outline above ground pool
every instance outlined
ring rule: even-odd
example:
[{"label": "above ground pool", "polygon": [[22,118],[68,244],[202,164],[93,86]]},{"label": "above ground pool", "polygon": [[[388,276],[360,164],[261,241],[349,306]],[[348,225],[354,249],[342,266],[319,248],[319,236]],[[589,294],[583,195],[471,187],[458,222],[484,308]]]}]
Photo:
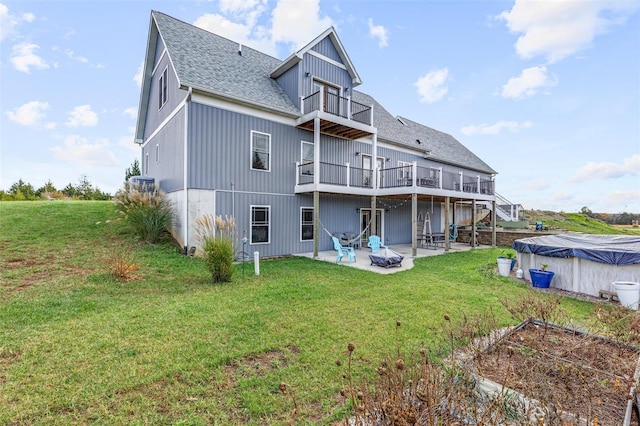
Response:
[{"label": "above ground pool", "polygon": [[529,269],[541,269],[543,264],[548,264],[547,270],[555,272],[551,287],[599,297],[601,290],[614,291],[613,282],[620,281],[640,282],[640,236],[598,235],[568,233],[527,238],[515,240],[512,246],[518,253],[518,263],[526,279],[531,280]]}]

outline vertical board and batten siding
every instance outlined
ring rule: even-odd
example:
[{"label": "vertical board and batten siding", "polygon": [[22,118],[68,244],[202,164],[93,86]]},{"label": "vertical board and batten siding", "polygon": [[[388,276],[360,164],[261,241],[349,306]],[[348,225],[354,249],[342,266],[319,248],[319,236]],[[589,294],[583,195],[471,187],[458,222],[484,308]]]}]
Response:
[{"label": "vertical board and batten siding", "polygon": [[[216,197],[216,214],[224,216],[235,216],[239,250],[243,247],[241,241],[245,232],[249,241],[245,248],[248,254],[252,256],[254,251],[258,251],[261,257],[269,257],[309,252],[313,252],[313,240],[301,242],[300,237],[300,207],[313,207],[313,197],[309,194],[302,195],[284,194],[279,195],[223,191],[218,191]],[[251,244],[251,206],[270,206],[270,243]]]},{"label": "vertical board and batten siding", "polygon": [[157,36],[156,49],[153,64],[154,68],[158,65],[158,61],[162,60],[161,59],[161,56],[163,53],[165,49],[165,45],[164,41],[160,35],[159,33]]},{"label": "vertical board and batten siding", "polygon": [[[359,167],[355,162],[359,161],[359,157],[355,156],[356,149],[354,141],[321,134],[320,147],[320,161],[325,163],[338,164],[343,165],[347,162],[354,166]],[[313,142],[312,138],[309,142]]]},{"label": "vertical board and batten siding", "polygon": [[[188,187],[199,189],[232,190],[232,184],[235,191],[248,191],[258,193],[293,194],[297,170],[295,163],[300,160],[301,140],[313,141],[313,133],[292,126],[192,102],[189,114],[189,154]],[[266,133],[271,135],[271,163],[270,171],[251,170],[251,131]]]},{"label": "vertical board and batten siding", "polygon": [[341,63],[343,62],[340,56],[333,43],[329,37],[325,37],[325,38],[321,40],[315,45],[310,49],[333,60]]},{"label": "vertical board and batten siding", "polygon": [[[187,96],[187,91],[179,88],[177,77],[167,55],[163,55],[160,64],[156,67],[155,72],[152,76],[151,81],[149,97],[149,101],[147,109],[147,119],[145,127],[144,136],[145,141],[175,109]],[[167,101],[160,110],[158,101],[159,93],[159,84],[160,76],[168,65],[168,92]]]},{"label": "vertical board and batten siding", "polygon": [[296,64],[275,80],[280,86],[292,101],[297,108],[300,108],[300,98],[301,88],[305,77],[301,74],[301,69],[298,64]]},{"label": "vertical board and batten siding", "polygon": [[[317,78],[342,88],[352,88],[352,79],[347,70],[334,65],[314,56],[307,54],[305,54],[302,61],[299,64],[303,72],[310,72],[311,76],[308,78],[304,77],[302,92],[301,96],[305,97],[313,93],[313,78]],[[341,95],[344,96],[344,91]]]},{"label": "vertical board and batten siding", "polygon": [[[168,192],[184,189],[184,106],[156,135],[143,146],[142,153],[142,165],[144,169],[146,154],[149,154],[149,170],[142,170],[144,175],[150,176],[154,178],[156,183],[163,191]],[[156,148],[157,144],[159,148],[159,163],[155,163]]]}]

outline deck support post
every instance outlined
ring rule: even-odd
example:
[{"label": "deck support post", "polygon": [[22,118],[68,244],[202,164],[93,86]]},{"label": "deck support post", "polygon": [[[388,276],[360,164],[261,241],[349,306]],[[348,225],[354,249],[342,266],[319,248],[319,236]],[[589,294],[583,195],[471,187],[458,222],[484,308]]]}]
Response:
[{"label": "deck support post", "polygon": [[448,197],[445,197],[445,212],[444,216],[445,228],[444,232],[445,234],[445,238],[444,251],[447,252],[450,250],[450,239],[449,226],[450,224],[449,219],[450,201],[450,197],[446,196]]},{"label": "deck support post", "polygon": [[314,227],[313,231],[314,235],[313,250],[313,258],[316,259],[318,258],[319,248],[320,223],[319,210],[320,206],[319,205],[320,201],[319,198],[319,191],[314,191],[313,199],[314,201]]},{"label": "deck support post", "polygon": [[492,202],[492,209],[491,213],[492,217],[491,221],[492,233],[492,247],[496,247],[497,246],[497,242],[496,221],[496,203],[495,198]]},{"label": "deck support post", "polygon": [[418,231],[417,226],[417,194],[415,191],[412,195],[412,199],[411,212],[412,218],[411,225],[412,229],[411,233],[412,237],[412,256],[415,257],[417,256],[417,235]]},{"label": "deck support post", "polygon": [[[377,214],[377,198],[374,194],[371,198],[371,220],[368,235],[377,235],[381,237],[382,240],[382,235],[379,235],[382,233],[377,233],[378,228],[377,227],[377,222],[376,218]],[[383,240],[382,242],[384,244],[385,244]]]},{"label": "deck support post", "polygon": [[476,229],[477,229],[476,224],[476,202],[475,197],[472,201],[471,222],[472,227],[471,234],[471,238],[470,242],[473,250],[474,249],[475,249],[477,244]]}]

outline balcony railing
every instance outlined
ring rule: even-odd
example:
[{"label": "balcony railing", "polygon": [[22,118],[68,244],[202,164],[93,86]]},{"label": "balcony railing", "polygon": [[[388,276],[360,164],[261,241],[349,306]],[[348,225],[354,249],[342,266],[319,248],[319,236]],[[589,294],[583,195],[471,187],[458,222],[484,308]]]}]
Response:
[{"label": "balcony railing", "polygon": [[[441,169],[421,167],[414,164],[384,169],[376,171],[343,165],[320,162],[319,167],[320,171],[319,180],[320,184],[362,188],[374,188],[373,177],[377,178],[376,188],[384,189],[408,187],[425,188],[459,192],[474,194],[493,195],[495,191],[493,180],[481,178],[477,175],[469,175],[462,172],[457,173],[444,171]],[[314,183],[314,163],[298,164],[297,185],[308,185]]]},{"label": "balcony railing", "polygon": [[303,114],[314,111],[322,111],[333,115],[338,116],[364,124],[368,125],[372,125],[372,107],[353,101],[349,98],[342,97],[336,94],[320,91],[318,91],[302,99]]}]

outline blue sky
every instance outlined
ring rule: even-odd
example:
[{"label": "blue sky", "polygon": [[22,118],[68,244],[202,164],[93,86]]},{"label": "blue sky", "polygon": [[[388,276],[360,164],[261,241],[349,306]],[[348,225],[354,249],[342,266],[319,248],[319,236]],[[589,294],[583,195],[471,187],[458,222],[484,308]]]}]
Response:
[{"label": "blue sky", "polygon": [[133,141],[141,72],[152,8],[283,59],[333,24],[363,81],[358,89],[375,97],[391,112],[453,135],[497,171],[496,191],[526,208],[574,212],[587,205],[593,212],[640,212],[640,4],[636,1],[426,1],[223,0],[208,1],[0,1],[0,189],[6,189],[20,178],[38,187],[50,179],[59,189],[85,175],[103,191],[114,193],[123,183],[124,172],[141,153]]}]

